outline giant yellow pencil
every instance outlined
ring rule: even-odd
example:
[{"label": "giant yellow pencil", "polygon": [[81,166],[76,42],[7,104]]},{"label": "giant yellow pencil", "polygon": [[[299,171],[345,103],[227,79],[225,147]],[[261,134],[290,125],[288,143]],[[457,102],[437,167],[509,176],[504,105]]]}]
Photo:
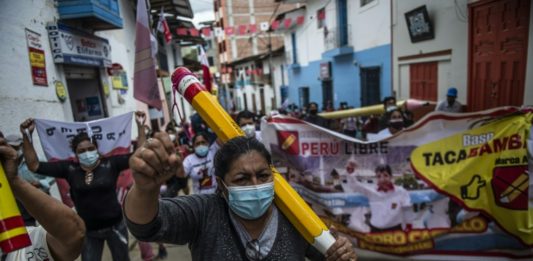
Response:
[{"label": "giant yellow pencil", "polygon": [[30,239],[25,228],[24,222],[21,216],[12,193],[11,189],[4,172],[2,165],[0,163],[0,248],[4,254],[32,245]]},{"label": "giant yellow pencil", "polygon": [[[173,89],[178,91],[197,111],[207,124],[223,142],[238,136],[244,136],[243,132],[235,122],[229,115],[220,105],[214,96],[210,94],[194,75],[186,68],[178,67],[172,75]],[[274,174],[275,204],[308,242],[317,248],[320,252],[325,253],[335,241],[327,227],[273,166],[272,170]]]}]

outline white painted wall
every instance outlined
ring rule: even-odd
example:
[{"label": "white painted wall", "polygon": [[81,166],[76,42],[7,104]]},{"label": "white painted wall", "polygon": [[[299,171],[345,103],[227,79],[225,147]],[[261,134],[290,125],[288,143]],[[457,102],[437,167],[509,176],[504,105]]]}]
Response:
[{"label": "white painted wall", "polygon": [[350,0],[348,3],[348,21],[350,33],[349,32],[350,42],[356,52],[370,48],[391,43],[391,13],[390,0],[376,0],[360,8],[360,0]]},{"label": "white painted wall", "polygon": [[[28,117],[50,119],[62,121],[72,121],[73,117],[69,99],[61,103],[56,96],[54,81],[59,80],[66,84],[63,68],[63,65],[54,63],[51,54],[48,33],[45,27],[48,22],[57,21],[58,17],[55,1],[51,0],[34,1],[30,0],[20,0],[16,1],[3,1],[0,10],[0,34],[4,36],[0,38],[0,93],[0,115],[1,129],[4,134],[18,133],[20,123]],[[135,15],[129,0],[120,0],[120,9],[124,24],[124,28],[120,30],[102,31],[95,34],[110,40],[112,61],[121,63],[127,72],[130,89],[127,94],[123,96],[125,103],[121,105],[118,102],[117,91],[111,90],[111,95],[106,100],[108,111],[111,116],[134,110],[138,107],[137,103],[133,98],[133,80]],[[45,54],[48,83],[49,87],[39,87],[32,84],[27,45],[25,39],[25,27],[40,34]],[[110,80],[103,69],[99,69],[102,82],[106,81],[111,88]],[[35,145],[41,157],[40,145],[37,135],[34,135]],[[133,128],[133,137],[136,137],[136,129]],[[146,107],[139,103],[139,107]]]},{"label": "white painted wall", "polygon": [[[457,87],[458,91],[458,99],[462,104],[466,103],[467,93],[467,67],[468,59],[467,55],[468,43],[468,26],[467,21],[460,20],[456,14],[455,2],[463,12],[467,12],[467,0],[447,1],[414,0],[406,1],[401,1],[395,0],[392,7],[393,35],[393,88],[397,93],[398,99],[404,99],[409,98],[409,76],[408,63],[432,61],[440,61],[438,70],[439,74],[438,99],[444,99],[447,88],[451,86]],[[415,43],[411,43],[404,14],[422,5],[426,5],[434,27],[435,35],[435,39]],[[398,57],[445,50],[448,49],[453,50],[451,56],[445,57],[436,57],[416,60],[400,63]]]},{"label": "white painted wall", "polygon": [[[312,61],[320,60],[325,48],[324,45],[324,28],[318,28],[317,23],[317,11],[325,6],[326,6],[326,24],[328,28],[336,27],[336,12],[335,1],[323,1],[311,0],[306,2],[305,20],[304,24],[300,26],[295,26],[293,30],[289,31],[285,31],[284,43],[287,56],[287,60],[291,65],[292,61],[292,54],[294,51],[292,48],[291,33],[296,32],[296,43],[298,64],[305,66]],[[295,20],[299,13],[286,15],[294,20]]]}]

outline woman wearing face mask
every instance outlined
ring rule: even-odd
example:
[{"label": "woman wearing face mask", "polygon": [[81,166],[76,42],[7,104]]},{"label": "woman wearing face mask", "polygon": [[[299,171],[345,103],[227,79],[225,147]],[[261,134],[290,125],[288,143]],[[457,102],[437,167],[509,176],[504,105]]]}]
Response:
[{"label": "woman wearing face mask", "polygon": [[[116,192],[116,184],[120,172],[129,168],[128,163],[129,155],[122,155],[103,157],[99,154],[96,140],[90,137],[84,132],[78,134],[71,139],[71,148],[77,159],[70,161],[46,162],[39,162],[36,153],[28,136],[32,134],[35,127],[33,119],[28,119],[20,125],[23,136],[23,151],[29,170],[46,176],[65,179],[70,186],[70,194],[77,212],[87,226],[86,239],[82,251],[81,257],[83,261],[101,260],[104,241],[109,246],[113,260],[129,260],[128,249],[128,232],[122,217],[121,207]],[[142,144],[145,138],[141,121],[144,117],[144,113],[136,112],[136,120],[139,133],[138,143]]]},{"label": "woman wearing face mask", "polygon": [[375,141],[387,138],[397,133],[405,128],[405,119],[404,119],[402,111],[399,109],[395,109],[388,112],[387,111],[386,118],[386,123],[387,127],[376,134],[370,134],[370,132],[367,136],[369,141]]},{"label": "woman wearing face mask", "polygon": [[213,159],[219,147],[215,141],[210,147],[207,134],[200,132],[194,136],[192,140],[194,151],[195,152],[187,156],[183,162],[183,176],[192,178],[193,184],[193,194],[210,194],[215,192],[217,187],[217,183],[215,178],[213,166]]},{"label": "woman wearing face mask", "polygon": [[340,237],[328,251],[325,257],[305,241],[288,220],[273,203],[274,193],[273,175],[270,168],[271,156],[264,146],[257,140],[239,136],[229,141],[221,147],[215,158],[215,173],[220,185],[217,194],[205,195],[195,195],[158,200],[157,195],[159,185],[174,172],[175,168],[179,167],[179,158],[175,157],[168,137],[159,134],[156,139],[134,153],[130,160],[130,164],[135,175],[135,184],[126,199],[125,214],[130,231],[139,239],[177,244],[189,244],[193,260],[302,260],[306,257],[315,260],[356,260],[356,255],[350,242],[345,238]]}]

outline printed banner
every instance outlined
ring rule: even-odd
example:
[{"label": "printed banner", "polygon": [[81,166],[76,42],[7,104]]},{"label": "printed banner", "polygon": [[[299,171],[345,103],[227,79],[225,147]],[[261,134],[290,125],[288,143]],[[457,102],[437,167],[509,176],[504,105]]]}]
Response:
[{"label": "printed banner", "polygon": [[263,121],[261,126],[263,142],[271,152],[274,165],[326,223],[335,226],[337,230],[350,238],[358,248],[389,254],[419,258],[429,257],[462,260],[467,256],[533,258],[533,193],[529,189],[533,184],[529,176],[533,168],[533,140],[531,132],[533,111],[506,107],[481,112],[460,114],[432,113],[418,121],[415,125],[392,137],[377,142],[364,142],[287,116],[276,116],[267,121]]},{"label": "printed banner", "polygon": [[35,120],[37,132],[39,136],[46,158],[50,161],[61,160],[74,159],[75,155],[70,146],[71,139],[77,134],[81,132],[86,132],[96,140],[98,144],[98,149],[101,155],[107,156],[128,153],[131,142],[131,133],[132,113],[126,113],[121,115],[109,118],[86,122],[64,122],[40,119]]}]

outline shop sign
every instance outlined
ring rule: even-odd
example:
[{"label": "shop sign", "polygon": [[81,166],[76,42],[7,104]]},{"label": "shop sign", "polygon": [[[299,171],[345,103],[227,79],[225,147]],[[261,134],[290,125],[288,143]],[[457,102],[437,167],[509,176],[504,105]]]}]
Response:
[{"label": "shop sign", "polygon": [[320,78],[323,80],[330,79],[331,75],[330,70],[330,62],[323,62],[325,63],[320,63]]},{"label": "shop sign", "polygon": [[42,48],[41,35],[28,29],[25,29],[26,39],[27,43],[30,62],[31,71],[33,84],[39,86],[48,86],[46,70],[45,54]]},{"label": "shop sign", "polygon": [[127,74],[125,71],[121,71],[118,75],[112,76],[111,75],[112,84],[112,88],[116,90],[128,90],[128,87]]},{"label": "shop sign", "polygon": [[71,28],[65,25],[56,23],[49,23],[47,26],[52,53],[53,58],[55,63],[59,63],[83,65],[103,67],[111,67],[111,47],[107,39],[101,38],[91,34]]},{"label": "shop sign", "polygon": [[54,83],[56,92],[56,94],[58,98],[61,102],[64,102],[66,100],[67,96],[66,89],[64,85],[61,81],[57,81],[57,79]]}]

